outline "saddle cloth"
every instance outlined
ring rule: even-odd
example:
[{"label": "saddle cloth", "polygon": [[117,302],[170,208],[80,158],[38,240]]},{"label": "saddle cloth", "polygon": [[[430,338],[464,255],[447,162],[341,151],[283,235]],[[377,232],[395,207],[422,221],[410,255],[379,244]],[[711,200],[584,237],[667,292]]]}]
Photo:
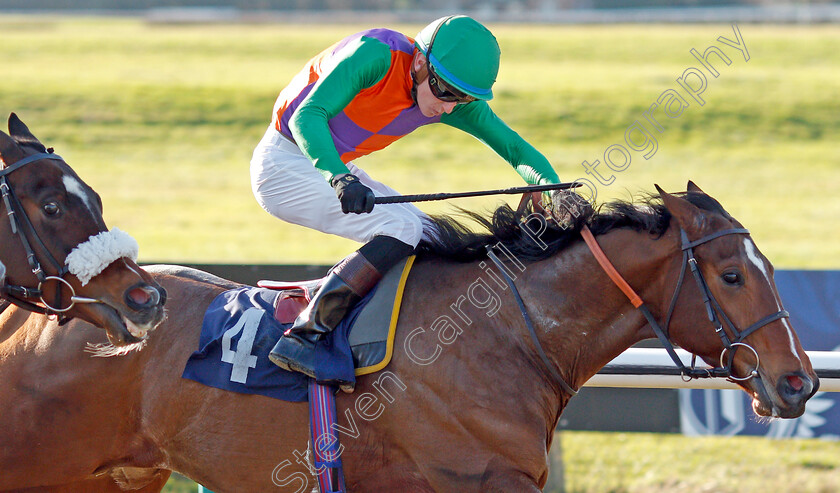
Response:
[{"label": "saddle cloth", "polygon": [[[305,308],[310,289],[318,283],[295,285],[284,283],[260,282],[260,287],[242,287],[221,293],[206,310],[199,341],[199,349],[188,358],[182,377],[213,387],[246,394],[256,394],[300,403],[308,400],[308,376],[286,371],[269,362],[268,355],[276,342],[291,325],[298,312]],[[316,346],[316,375],[318,380],[334,380],[354,381],[356,376],[376,372],[386,367],[392,357],[395,332],[403,291],[414,257],[410,257],[389,271],[369,294],[353,308],[335,330],[323,338]],[[283,286],[283,291],[262,286]]]}]

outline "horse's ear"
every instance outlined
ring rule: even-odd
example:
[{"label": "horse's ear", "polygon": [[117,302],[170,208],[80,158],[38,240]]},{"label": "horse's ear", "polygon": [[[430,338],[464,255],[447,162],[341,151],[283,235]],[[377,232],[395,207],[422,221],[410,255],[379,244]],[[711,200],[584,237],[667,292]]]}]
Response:
[{"label": "horse's ear", "polygon": [[23,158],[23,153],[16,142],[8,135],[1,131],[0,132],[0,161],[2,161],[4,167],[9,165]]},{"label": "horse's ear", "polygon": [[697,237],[702,236],[703,230],[707,223],[707,217],[704,211],[682,198],[668,193],[663,190],[657,185],[655,185],[665,206],[682,229],[691,237]]},{"label": "horse's ear", "polygon": [[8,122],[10,134],[19,144],[26,145],[30,145],[37,148],[42,152],[45,152],[46,148],[31,132],[27,126],[23,123],[15,113],[11,113]]},{"label": "horse's ear", "polygon": [[687,191],[689,192],[693,192],[705,194],[705,192],[698,187],[693,181],[689,180],[687,184]]}]

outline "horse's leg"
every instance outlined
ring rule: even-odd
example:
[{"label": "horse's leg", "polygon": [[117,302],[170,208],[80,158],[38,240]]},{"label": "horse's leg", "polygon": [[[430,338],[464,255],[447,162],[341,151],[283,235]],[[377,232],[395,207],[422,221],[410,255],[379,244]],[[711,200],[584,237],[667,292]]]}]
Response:
[{"label": "horse's leg", "polygon": [[122,485],[110,475],[104,475],[81,481],[60,485],[10,490],[5,491],[0,493],[117,493],[160,493],[169,478],[171,471],[159,469],[157,470],[146,470],[146,480],[141,483],[136,479],[140,476],[133,475],[133,479],[128,482],[123,481]]}]

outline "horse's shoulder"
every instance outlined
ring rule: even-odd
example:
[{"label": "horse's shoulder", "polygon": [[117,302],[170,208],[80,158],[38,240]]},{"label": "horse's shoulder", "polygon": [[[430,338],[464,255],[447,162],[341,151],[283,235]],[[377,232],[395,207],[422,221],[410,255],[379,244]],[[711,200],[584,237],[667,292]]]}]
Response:
[{"label": "horse's shoulder", "polygon": [[212,285],[212,286],[227,289],[234,289],[242,286],[242,284],[223,278],[202,270],[190,267],[179,265],[157,264],[153,265],[144,265],[143,269],[150,273],[153,277],[166,276]]}]

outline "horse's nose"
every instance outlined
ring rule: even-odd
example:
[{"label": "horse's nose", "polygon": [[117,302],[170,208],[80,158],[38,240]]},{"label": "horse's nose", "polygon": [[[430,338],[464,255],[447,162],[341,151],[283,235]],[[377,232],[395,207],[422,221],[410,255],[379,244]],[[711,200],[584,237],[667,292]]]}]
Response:
[{"label": "horse's nose", "polygon": [[819,382],[815,383],[810,377],[801,372],[794,372],[781,377],[777,385],[777,392],[784,402],[792,406],[798,406],[811,397],[815,392]]},{"label": "horse's nose", "polygon": [[140,283],[127,291],[125,295],[126,304],[134,310],[138,311],[159,306],[165,302],[166,298],[166,291],[161,287],[150,286],[144,283]]}]

